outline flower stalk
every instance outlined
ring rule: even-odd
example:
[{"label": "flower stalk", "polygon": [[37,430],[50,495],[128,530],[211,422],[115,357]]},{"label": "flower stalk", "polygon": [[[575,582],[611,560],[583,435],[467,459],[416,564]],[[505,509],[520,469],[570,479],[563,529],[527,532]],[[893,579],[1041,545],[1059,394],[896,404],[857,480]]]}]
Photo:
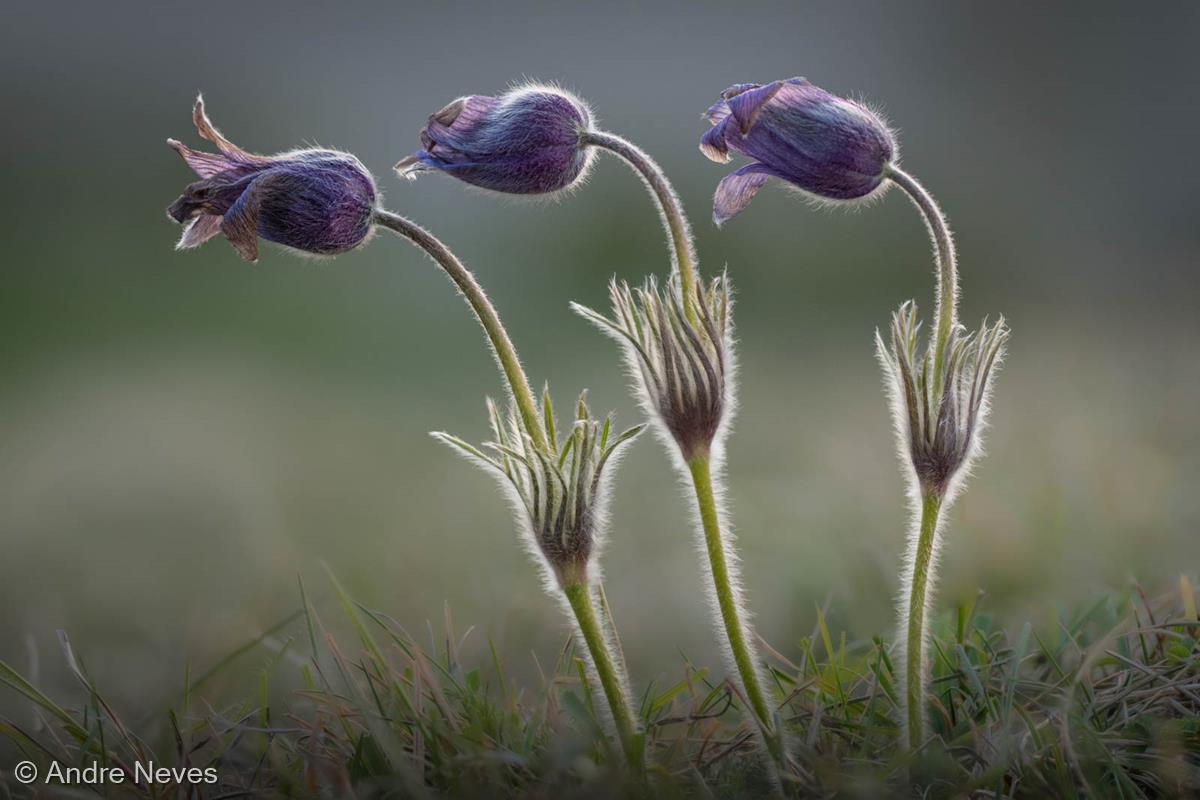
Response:
[{"label": "flower stalk", "polygon": [[942,499],[936,492],[931,492],[922,497],[920,518],[912,548],[911,573],[905,582],[909,584],[905,649],[905,699],[907,740],[911,749],[918,748],[925,738],[925,722],[924,701],[928,681],[924,667],[927,662],[926,616],[928,611],[930,573],[935,560],[935,553]]},{"label": "flower stalk", "polygon": [[603,131],[589,130],[582,134],[583,143],[609,151],[621,158],[639,175],[656,201],[664,227],[667,233],[674,271],[679,275],[680,287],[686,316],[693,325],[698,323],[694,303],[698,280],[695,251],[690,227],[681,202],[663,171],[653,159],[638,146],[618,135]]},{"label": "flower stalk", "polygon": [[741,618],[738,593],[729,566],[725,539],[722,534],[721,516],[714,488],[711,457],[707,452],[693,457],[687,461],[695,493],[704,536],[705,547],[711,569],[715,595],[734,662],[742,681],[747,701],[758,721],[773,757],[779,759],[781,755],[778,736],[756,664],[757,657]]},{"label": "flower stalk", "polygon": [[715,607],[715,623],[753,721],[775,769],[783,770],[786,754],[782,734],[777,728],[760,672],[752,631],[745,617],[736,570],[736,556],[731,547],[717,487],[723,441],[732,405],[733,360],[729,351],[731,322],[728,279],[722,275],[696,294],[694,308],[698,322],[693,326],[685,317],[677,274],[660,287],[652,277],[638,290],[614,281],[609,288],[614,313],[612,319],[575,303],[571,307],[621,344],[642,405],[676,453],[676,459],[692,486]]},{"label": "flower stalk", "polygon": [[958,276],[956,250],[947,219],[936,202],[926,189],[915,178],[894,164],[889,164],[886,170],[887,177],[905,193],[916,206],[924,219],[934,245],[937,279],[937,293],[935,299],[935,317],[937,321],[933,359],[934,367],[933,390],[935,397],[940,396],[943,377],[942,370],[946,347],[957,324]]},{"label": "flower stalk", "polygon": [[607,636],[596,614],[591,586],[586,580],[577,578],[563,584],[563,591],[574,613],[577,624],[592,660],[592,665],[598,677],[612,714],[617,735],[627,759],[637,773],[644,769],[643,752],[638,731],[624,689],[624,683],[616,661],[612,656]]},{"label": "flower stalk", "polygon": [[533,392],[514,347],[494,307],[474,276],[446,245],[422,227],[402,216],[383,209],[377,209],[374,213],[375,222],[410,241],[429,255],[454,283],[467,301],[486,334],[506,380],[527,432],[539,450],[545,451],[547,447],[546,437]]}]

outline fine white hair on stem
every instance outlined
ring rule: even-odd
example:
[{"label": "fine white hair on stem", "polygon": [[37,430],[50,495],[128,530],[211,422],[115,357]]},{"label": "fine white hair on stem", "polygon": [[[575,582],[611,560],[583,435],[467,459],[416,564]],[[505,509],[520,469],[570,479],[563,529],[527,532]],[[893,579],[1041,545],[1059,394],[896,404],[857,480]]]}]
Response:
[{"label": "fine white hair on stem", "polygon": [[662,169],[647,153],[631,141],[606,131],[592,129],[585,134],[584,143],[612,152],[626,162],[639,178],[653,199],[668,242],[668,251],[672,260],[672,276],[679,279],[687,315],[693,321],[691,305],[693,292],[698,291],[697,283],[699,279],[695,247],[690,223],[685,213],[681,199]]},{"label": "fine white hair on stem", "polygon": [[992,377],[1003,358],[1008,331],[1003,318],[990,325],[985,319],[978,331],[966,334],[959,325],[952,328],[942,351],[944,379],[939,388],[935,376],[943,373],[933,365],[938,357],[935,341],[922,344],[915,305],[909,301],[893,315],[889,345],[877,329],[875,342],[893,422],[897,454],[905,477],[911,517],[902,565],[900,593],[897,602],[899,660],[902,665],[901,721],[909,748],[921,747],[928,728],[927,704],[929,618],[937,583],[945,518],[980,453],[990,404]]},{"label": "fine white hair on stem", "polygon": [[[919,541],[922,533],[923,515],[921,509],[914,509],[906,537],[906,548],[902,563],[902,578],[896,602],[898,624],[897,641],[897,664],[907,664],[909,643],[907,633],[910,621],[912,589],[918,562]],[[923,622],[919,644],[919,654],[921,669],[920,697],[925,698],[928,678],[930,629],[929,619],[937,586],[942,547],[942,531],[949,506],[948,502],[940,509],[934,522],[931,551],[926,566],[925,590],[923,595],[921,617]],[[907,730],[909,717],[913,712],[907,701],[908,691],[901,691],[899,709],[901,730]],[[921,703],[915,712],[920,715],[923,730],[928,727],[928,715],[925,704]],[[900,675],[901,685],[906,687],[907,675],[902,668]]]},{"label": "fine white hair on stem", "polygon": [[[727,276],[723,275],[695,295],[696,324],[688,320],[679,298],[679,279],[673,275],[662,288],[651,278],[637,291],[614,280],[609,287],[614,310],[612,319],[575,303],[573,309],[618,343],[633,390],[676,469],[690,510],[706,595],[718,643],[740,693],[751,702],[746,711],[759,722],[756,728],[765,751],[770,749],[766,736],[774,721],[761,718],[764,675],[756,648],[730,519],[724,475],[725,445],[736,409],[736,366],[731,309],[732,301]],[[704,514],[715,516],[715,530],[709,531]],[[697,459],[705,464],[701,476],[695,472]],[[711,492],[711,504],[700,495]],[[722,593],[733,609],[723,606]]]}]

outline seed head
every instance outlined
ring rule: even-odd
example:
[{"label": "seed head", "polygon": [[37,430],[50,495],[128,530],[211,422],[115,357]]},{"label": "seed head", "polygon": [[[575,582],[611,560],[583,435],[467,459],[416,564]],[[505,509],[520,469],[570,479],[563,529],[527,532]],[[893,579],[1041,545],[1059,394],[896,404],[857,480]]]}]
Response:
[{"label": "seed head", "polygon": [[348,153],[322,149],[303,149],[272,156],[253,155],[230,142],[212,124],[206,115],[202,98],[197,98],[192,115],[200,136],[217,146],[219,153],[198,152],[171,138],[169,143],[202,180],[190,184],[168,210],[170,218],[187,226],[176,248],[194,248],[221,232],[247,262],[258,260],[258,238],[311,254],[334,255],[356,248],[369,238],[377,195],[374,179],[358,159]]},{"label": "seed head", "polygon": [[612,281],[609,290],[615,316],[611,319],[573,302],[573,309],[621,343],[647,413],[655,419],[677,444],[685,460],[709,451],[718,440],[731,410],[733,369],[729,339],[731,329],[729,281],[725,275],[714,279],[707,290],[698,287],[694,304],[699,320],[693,325],[682,306],[677,277],[673,275],[662,289],[651,276],[641,289],[631,289],[627,283]]},{"label": "seed head", "polygon": [[605,524],[610,477],[620,451],[644,429],[640,424],[616,435],[612,431],[612,415],[600,420],[592,418],[586,403],[586,392],[579,397],[573,426],[559,443],[548,390],[543,394],[544,418],[552,453],[540,451],[526,432],[515,409],[504,415],[490,398],[487,403],[493,440],[478,448],[453,435],[437,432],[433,435],[497,475],[513,497],[520,522],[535,553],[541,555],[559,582],[585,580]]},{"label": "seed head", "polygon": [[555,87],[532,85],[515,89],[500,96],[473,95],[458,98],[431,116],[420,134],[422,148],[397,163],[395,168],[404,177],[414,177],[424,171],[439,170],[478,187],[511,194],[549,194],[572,186],[586,173],[591,161],[591,150],[582,144],[582,135],[592,126],[592,113],[581,100]]},{"label": "seed head", "polygon": [[877,349],[892,403],[899,446],[912,466],[917,485],[922,494],[935,494],[943,498],[953,494],[960,478],[965,475],[978,451],[989,405],[992,373],[1002,359],[1009,331],[1002,316],[992,325],[985,319],[977,332],[967,333],[960,327],[954,330],[945,349],[941,392],[933,384],[932,343],[927,343],[924,355],[919,350],[919,324],[915,304],[907,301],[893,316],[890,347],[876,332]]},{"label": "seed head", "polygon": [[830,94],[799,77],[765,84],[737,84],[727,89],[705,115],[713,126],[701,139],[700,150],[717,163],[728,163],[732,149],[755,160],[723,178],[714,195],[713,220],[719,225],[741,212],[772,175],[819,199],[838,202],[861,200],[878,191],[884,183],[885,171],[898,151],[894,136],[882,119],[861,104]]}]

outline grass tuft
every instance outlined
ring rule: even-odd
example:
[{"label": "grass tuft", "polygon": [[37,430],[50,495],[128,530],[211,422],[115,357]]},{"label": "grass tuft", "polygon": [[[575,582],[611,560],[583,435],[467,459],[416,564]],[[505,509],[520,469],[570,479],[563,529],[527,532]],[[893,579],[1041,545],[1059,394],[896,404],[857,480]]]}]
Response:
[{"label": "grass tuft", "polygon": [[[133,763],[216,769],[219,781],[183,795],[173,785],[112,785],[94,790],[110,797],[586,797],[639,794],[627,776],[619,745],[607,737],[573,642],[567,641],[539,687],[516,687],[490,643],[484,664],[468,664],[448,611],[440,639],[423,646],[389,616],[359,604],[330,576],[337,615],[353,634],[347,646],[327,628],[302,583],[300,610],[201,674],[187,677],[177,703],[143,731],[121,721],[62,634],[63,655],[80,685],[79,696],[62,705],[2,662],[0,682],[33,707],[39,723],[33,731],[12,719],[0,720],[0,735],[17,755],[40,766],[101,764],[133,771]],[[1012,634],[989,615],[978,599],[937,619],[933,639],[929,738],[916,751],[901,750],[896,666],[883,639],[854,640],[830,631],[825,613],[818,609],[813,634],[782,652],[762,643],[779,719],[793,746],[783,791],[790,796],[1039,798],[1196,796],[1200,791],[1200,626],[1191,582],[1184,578],[1172,594],[1151,602],[1140,589],[1104,598],[1042,631],[1024,623]],[[684,659],[680,677],[647,687],[639,704],[655,797],[757,797],[772,791],[738,691]],[[213,688],[219,676],[256,654],[260,661],[242,692]],[[0,797],[46,796],[48,786],[24,787],[5,772]],[[77,797],[86,787],[61,788]]]}]

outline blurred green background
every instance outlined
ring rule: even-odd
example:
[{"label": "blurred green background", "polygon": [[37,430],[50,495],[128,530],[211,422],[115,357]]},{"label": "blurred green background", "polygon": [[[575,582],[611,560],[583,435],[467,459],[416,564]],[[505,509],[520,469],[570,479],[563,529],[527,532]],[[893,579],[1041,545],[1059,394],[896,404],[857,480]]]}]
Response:
[{"label": "blurred green background", "polygon": [[[1197,164],[1200,6],[913,3],[746,4],[374,3],[320,6],[213,2],[10,5],[0,37],[4,248],[0,324],[0,657],[52,687],[64,679],[53,631],[66,628],[100,684],[117,700],[152,709],[181,684],[186,662],[198,670],[298,607],[297,573],[324,596],[323,558],[356,594],[417,632],[449,606],[477,656],[491,636],[517,675],[534,676],[531,652],[550,662],[567,631],[558,608],[547,602],[492,481],[426,435],[444,428],[476,441],[486,436],[483,400],[500,382],[476,326],[444,277],[414,248],[388,235],[337,261],[313,262],[267,248],[259,265],[245,265],[221,238],[183,254],[163,210],[193,177],[163,139],[199,144],[188,115],[198,89],[223,132],[248,149],[272,152],[311,142],[353,150],[375,173],[391,207],[432,228],[474,268],[501,311],[536,383],[549,379],[564,412],[580,388],[627,423],[637,421],[613,344],[568,312],[570,299],[603,308],[610,275],[635,280],[668,268],[662,232],[642,185],[616,160],[603,157],[586,188],[557,203],[514,202],[474,192],[441,175],[402,183],[389,167],[414,148],[424,117],[461,93],[494,93],[525,77],[557,81],[591,100],[604,126],[633,138],[663,163],[693,216],[703,267],[729,270],[737,288],[742,404],[729,450],[729,490],[750,603],[763,636],[790,655],[828,598],[834,624],[864,636],[889,631],[907,515],[871,334],[905,298],[931,305],[931,258],[922,222],[900,194],[853,213],[814,210],[774,185],[721,232],[708,222],[712,189],[726,171],[698,153],[702,112],[728,84],[799,75],[879,107],[900,131],[904,164],[930,187],[951,216],[961,250],[966,321],[1005,312],[1015,335],[996,393],[987,455],[950,520],[938,603],[943,609],[982,590],[1005,620],[1039,619],[1133,578],[1157,589],[1196,569],[1200,550]],[[716,666],[686,508],[662,447],[648,437],[632,448],[617,477],[611,538],[603,556],[609,595],[638,687],[688,657]]]}]

